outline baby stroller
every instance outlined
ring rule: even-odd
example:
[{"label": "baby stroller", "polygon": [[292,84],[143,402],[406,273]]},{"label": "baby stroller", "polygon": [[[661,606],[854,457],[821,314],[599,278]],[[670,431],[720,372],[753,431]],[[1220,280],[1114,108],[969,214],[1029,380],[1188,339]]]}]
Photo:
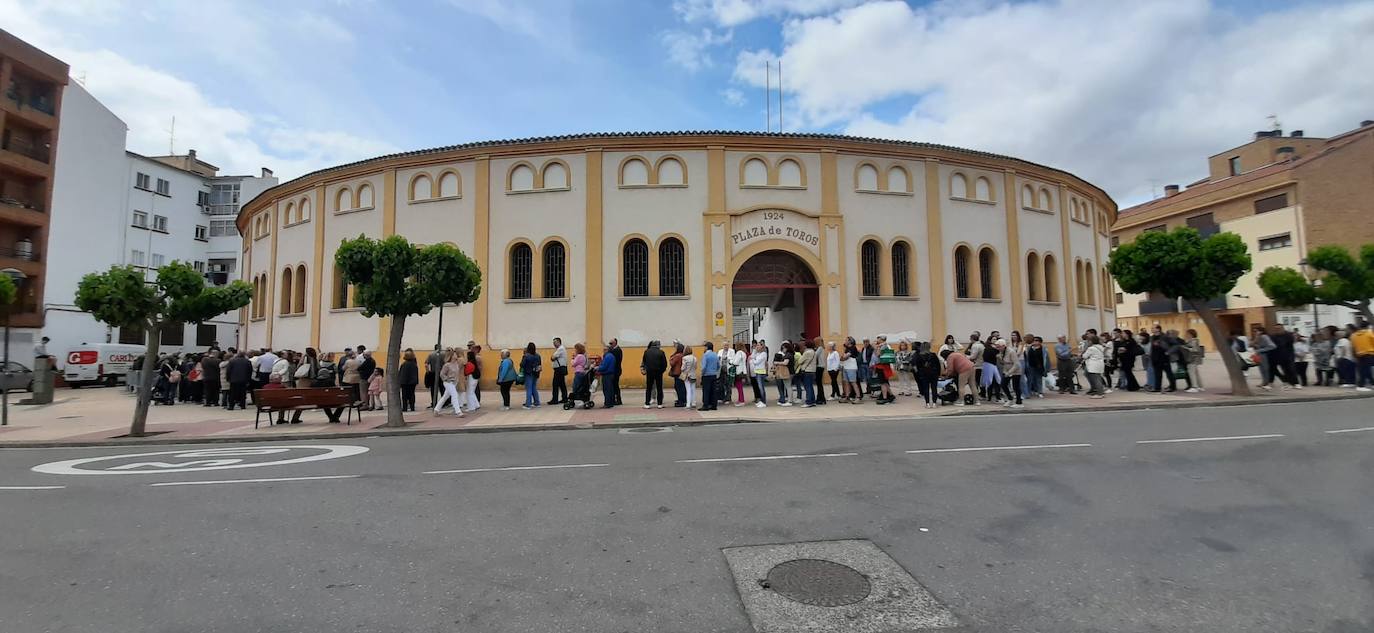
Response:
[{"label": "baby stroller", "polygon": [[563,409],[572,410],[576,408],[579,401],[583,402],[582,409],[592,409],[595,405],[592,395],[596,380],[596,375],[593,369],[574,375],[572,390],[563,403]]},{"label": "baby stroller", "polygon": [[955,384],[955,380],[939,380],[937,393],[939,404],[944,405],[951,405],[958,401],[959,397],[959,391]]}]

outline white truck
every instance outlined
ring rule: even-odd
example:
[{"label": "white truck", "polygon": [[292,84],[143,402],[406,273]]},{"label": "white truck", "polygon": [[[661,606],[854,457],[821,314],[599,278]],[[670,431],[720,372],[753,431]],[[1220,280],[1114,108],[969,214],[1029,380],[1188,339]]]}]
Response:
[{"label": "white truck", "polygon": [[140,345],[112,344],[83,344],[71,348],[66,355],[63,373],[64,380],[69,386],[76,387],[98,384],[114,386],[122,379],[127,379],[133,361],[145,352],[145,347]]}]

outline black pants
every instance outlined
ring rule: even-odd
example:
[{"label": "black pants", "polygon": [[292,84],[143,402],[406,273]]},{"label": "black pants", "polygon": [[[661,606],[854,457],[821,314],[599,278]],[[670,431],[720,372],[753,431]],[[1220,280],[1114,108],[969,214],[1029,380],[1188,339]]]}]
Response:
[{"label": "black pants", "polygon": [[1299,384],[1294,360],[1285,358],[1274,364],[1273,369],[1278,376],[1285,382],[1291,385],[1295,385]]},{"label": "black pants", "polygon": [[818,405],[822,405],[826,403],[825,395],[824,382],[826,371],[823,367],[818,367],[815,371],[815,399],[814,404]]},{"label": "black pants", "polygon": [[829,370],[828,372],[831,384],[831,393],[830,398],[837,399],[844,397],[840,387],[839,378],[840,370]]},{"label": "black pants", "polygon": [[231,409],[236,405],[242,408],[246,408],[246,395],[249,387],[249,383],[239,382],[235,383],[231,381],[228,398],[226,402],[227,408]]},{"label": "black pants", "polygon": [[716,387],[717,377],[713,375],[703,375],[701,378],[701,391],[703,400],[701,410],[716,410],[717,394]]},{"label": "black pants", "polygon": [[673,386],[676,399],[674,405],[676,407],[680,407],[685,406],[686,396],[686,382],[680,377],[673,377]]},{"label": "black pants", "polygon": [[1126,383],[1125,389],[1132,392],[1140,390],[1140,386],[1133,372],[1134,366],[1134,358],[1130,358],[1122,367],[1122,370]]},{"label": "black pants", "polygon": [[1297,378],[1300,384],[1304,386],[1308,386],[1307,372],[1309,363],[1306,361],[1294,362]]},{"label": "black pants", "polygon": [[219,402],[221,386],[218,380],[203,380],[203,386],[204,406],[217,406]]},{"label": "black pants", "polygon": [[608,376],[603,376],[602,380],[603,398],[603,408],[609,408],[614,406],[614,400],[618,397],[617,388],[615,382],[617,375],[613,374]]},{"label": "black pants", "polygon": [[[609,381],[602,381],[609,383],[610,387],[609,393],[613,396],[614,400],[613,404],[618,405],[622,404],[621,398],[620,381],[621,374],[618,368],[617,371],[611,376]],[[609,400],[607,404],[611,404]]]},{"label": "black pants", "polygon": [[1154,381],[1156,388],[1163,391],[1163,378],[1168,378],[1168,391],[1172,391],[1176,390],[1176,378],[1171,368],[1170,362],[1165,361],[1163,362],[1156,362],[1152,364],[1152,369],[1154,376]]},{"label": "black pants", "polygon": [[512,381],[498,383],[498,384],[503,402],[503,407],[509,408],[510,404],[510,399],[511,389],[514,382]]},{"label": "black pants", "polygon": [[415,411],[416,401],[416,384],[401,384],[402,398],[402,411]]},{"label": "black pants", "polygon": [[568,399],[568,390],[566,382],[566,378],[568,371],[568,367],[554,367],[551,398],[548,404],[558,404]]},{"label": "black pants", "polygon": [[655,396],[657,399],[656,403],[661,407],[663,403],[663,373],[646,373],[645,406],[653,404],[652,400]]},{"label": "black pants", "polygon": [[923,378],[920,374],[916,374],[915,378],[919,392],[926,403],[932,403],[938,401],[938,383],[936,378]]},{"label": "black pants", "polygon": [[[1022,385],[1023,375],[1014,375],[1007,378],[1011,386],[1011,390],[1014,394],[1015,404],[1022,404]],[[1005,383],[1004,385],[1004,391],[1006,388]],[[1010,394],[1008,396],[1010,399]]]}]

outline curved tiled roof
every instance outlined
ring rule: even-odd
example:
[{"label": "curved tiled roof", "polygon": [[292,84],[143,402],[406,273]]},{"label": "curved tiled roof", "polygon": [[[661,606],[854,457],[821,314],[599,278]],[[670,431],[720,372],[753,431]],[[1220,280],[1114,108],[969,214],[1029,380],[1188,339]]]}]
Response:
[{"label": "curved tiled roof", "polygon": [[1059,173],[1084,183],[1109,200],[1110,196],[1100,188],[1067,171],[1009,156],[935,143],[821,133],[791,133],[712,130],[689,131],[627,132],[594,132],[472,142],[389,154],[313,171],[268,189],[243,204],[242,208],[248,207],[259,198],[291,186],[300,181],[374,163],[380,163],[394,159],[416,157],[464,150],[518,146],[570,141],[604,139],[647,139],[685,137],[735,137],[765,139],[787,139],[868,143],[900,147],[938,150],[965,154],[972,156],[1013,162]]}]

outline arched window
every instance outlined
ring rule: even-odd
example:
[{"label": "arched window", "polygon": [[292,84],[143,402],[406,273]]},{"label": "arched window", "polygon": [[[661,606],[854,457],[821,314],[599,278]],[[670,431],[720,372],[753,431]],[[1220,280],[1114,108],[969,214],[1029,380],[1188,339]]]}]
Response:
[{"label": "arched window", "polygon": [[1046,188],[1041,188],[1039,192],[1039,207],[1043,210],[1049,211],[1053,210],[1052,205],[1051,193]]},{"label": "arched window", "polygon": [[368,184],[362,184],[358,190],[358,208],[363,209],[368,209],[374,207],[374,199],[373,188]]},{"label": "arched window", "polygon": [[631,297],[648,296],[649,292],[649,250],[645,241],[635,238],[625,243],[623,251],[623,296]]},{"label": "arched window", "polygon": [[1079,219],[1079,204],[1077,198],[1071,198],[1071,219]]},{"label": "arched window", "polygon": [[956,297],[966,299],[971,297],[970,277],[971,259],[971,251],[967,246],[961,245],[954,250],[955,285]]},{"label": "arched window", "polygon": [[862,191],[878,191],[878,171],[872,164],[864,164],[859,166],[856,176],[856,189]]},{"label": "arched window", "polygon": [[1077,295],[1077,303],[1082,304],[1086,293],[1084,284],[1083,273],[1083,264],[1081,260],[1075,259],[1074,264],[1074,281],[1075,291]]},{"label": "arched window", "polygon": [[544,166],[543,177],[543,188],[548,189],[568,188],[569,184],[569,175],[566,167],[561,162],[550,162]]},{"label": "arched window", "polygon": [[291,314],[293,294],[292,289],[292,285],[294,277],[292,269],[289,267],[283,270],[281,277],[280,299],[279,306],[279,314],[284,315]]},{"label": "arched window", "polygon": [[1104,307],[1109,308],[1115,304],[1112,298],[1115,292],[1110,275],[1105,266],[1100,272],[1101,279],[1100,296],[1101,300],[1100,304]]},{"label": "arched window", "polygon": [[432,193],[432,181],[429,174],[421,173],[414,176],[411,180],[409,186],[409,200],[414,201],[421,201],[429,199]]},{"label": "arched window", "polygon": [[1024,185],[1022,191],[1022,206],[1028,208],[1036,208],[1034,189],[1029,185]]},{"label": "arched window", "polygon": [[984,177],[978,177],[975,182],[975,195],[977,200],[984,201],[992,201],[992,189],[990,181]]},{"label": "arched window", "polygon": [[979,252],[979,275],[981,298],[986,299],[998,299],[999,295],[997,284],[999,278],[995,251],[990,247],[984,247]]},{"label": "arched window", "polygon": [[511,299],[530,299],[532,295],[532,249],[528,244],[518,243],[511,247],[510,256],[510,277],[509,286]]},{"label": "arched window", "polygon": [[862,295],[867,296],[880,296],[880,284],[879,275],[881,246],[874,240],[865,240],[861,246],[861,259],[860,266]]},{"label": "arched window", "polygon": [[756,158],[751,158],[745,162],[743,170],[743,184],[748,185],[756,185],[761,186],[767,184],[768,176],[768,168],[766,164],[763,160]]},{"label": "arched window", "polygon": [[547,299],[559,299],[566,298],[566,273],[567,267],[565,246],[560,242],[550,242],[542,249],[543,297]]},{"label": "arched window", "polygon": [[288,202],[284,209],[283,217],[282,226],[289,226],[295,222],[295,206],[293,202]]},{"label": "arched window", "polygon": [[798,187],[803,185],[803,173],[801,165],[796,160],[784,159],[778,164],[778,186],[794,186]]},{"label": "arched window", "polygon": [[1085,262],[1084,266],[1085,276],[1085,300],[1081,302],[1087,305],[1096,305],[1095,294],[1095,288],[1096,284],[1094,278],[1094,269],[1091,262]]},{"label": "arched window", "polygon": [[439,181],[439,196],[443,198],[459,197],[461,191],[459,175],[455,172],[449,171],[441,175]]},{"label": "arched window", "polygon": [[335,203],[335,212],[351,210],[353,205],[352,192],[348,187],[342,187],[336,192]]},{"label": "arched window", "polygon": [[686,184],[686,171],[682,162],[675,158],[665,158],[660,160],[657,168],[658,172],[658,184],[663,185],[682,185]]},{"label": "arched window", "polygon": [[910,178],[904,167],[895,166],[888,169],[888,191],[901,192],[910,192]]},{"label": "arched window", "polygon": [[305,222],[311,220],[312,208],[311,201],[307,198],[302,198],[298,207],[297,222]]},{"label": "arched window", "polygon": [[252,282],[252,293],[250,303],[250,316],[255,319],[258,318],[261,303],[259,278],[255,276]]},{"label": "arched window", "polygon": [[638,158],[634,158],[626,161],[622,167],[621,176],[621,185],[647,185],[649,182],[649,167],[646,162]]},{"label": "arched window", "polygon": [[891,253],[892,279],[892,292],[894,296],[911,296],[911,259],[910,246],[904,240],[893,243]]},{"label": "arched window", "polygon": [[1044,286],[1045,290],[1044,297],[1044,301],[1055,302],[1059,301],[1058,282],[1057,269],[1053,255],[1046,253],[1043,258],[1044,274]]},{"label": "arched window", "polygon": [[297,265],[295,273],[294,292],[292,307],[294,313],[299,314],[305,313],[306,309],[306,293],[307,285],[305,264]]},{"label": "arched window", "polygon": [[955,172],[950,178],[950,197],[955,198],[968,198],[968,185],[967,178],[961,173]]},{"label": "arched window", "polygon": [[512,168],[509,177],[509,191],[526,191],[534,189],[534,171],[528,164],[520,164]]},{"label": "arched window", "polygon": [[686,275],[685,250],[681,241],[676,238],[670,237],[662,240],[659,245],[659,295],[664,296],[686,296],[685,279]]},{"label": "arched window", "polygon": [[1027,255],[1026,271],[1027,275],[1028,296],[1030,301],[1040,301],[1044,300],[1041,282],[1043,271],[1041,267],[1041,262],[1038,254],[1033,251]]},{"label": "arched window", "polygon": [[331,306],[334,309],[343,309],[348,307],[349,293],[349,289],[341,269],[336,264],[333,268],[333,288]]}]

